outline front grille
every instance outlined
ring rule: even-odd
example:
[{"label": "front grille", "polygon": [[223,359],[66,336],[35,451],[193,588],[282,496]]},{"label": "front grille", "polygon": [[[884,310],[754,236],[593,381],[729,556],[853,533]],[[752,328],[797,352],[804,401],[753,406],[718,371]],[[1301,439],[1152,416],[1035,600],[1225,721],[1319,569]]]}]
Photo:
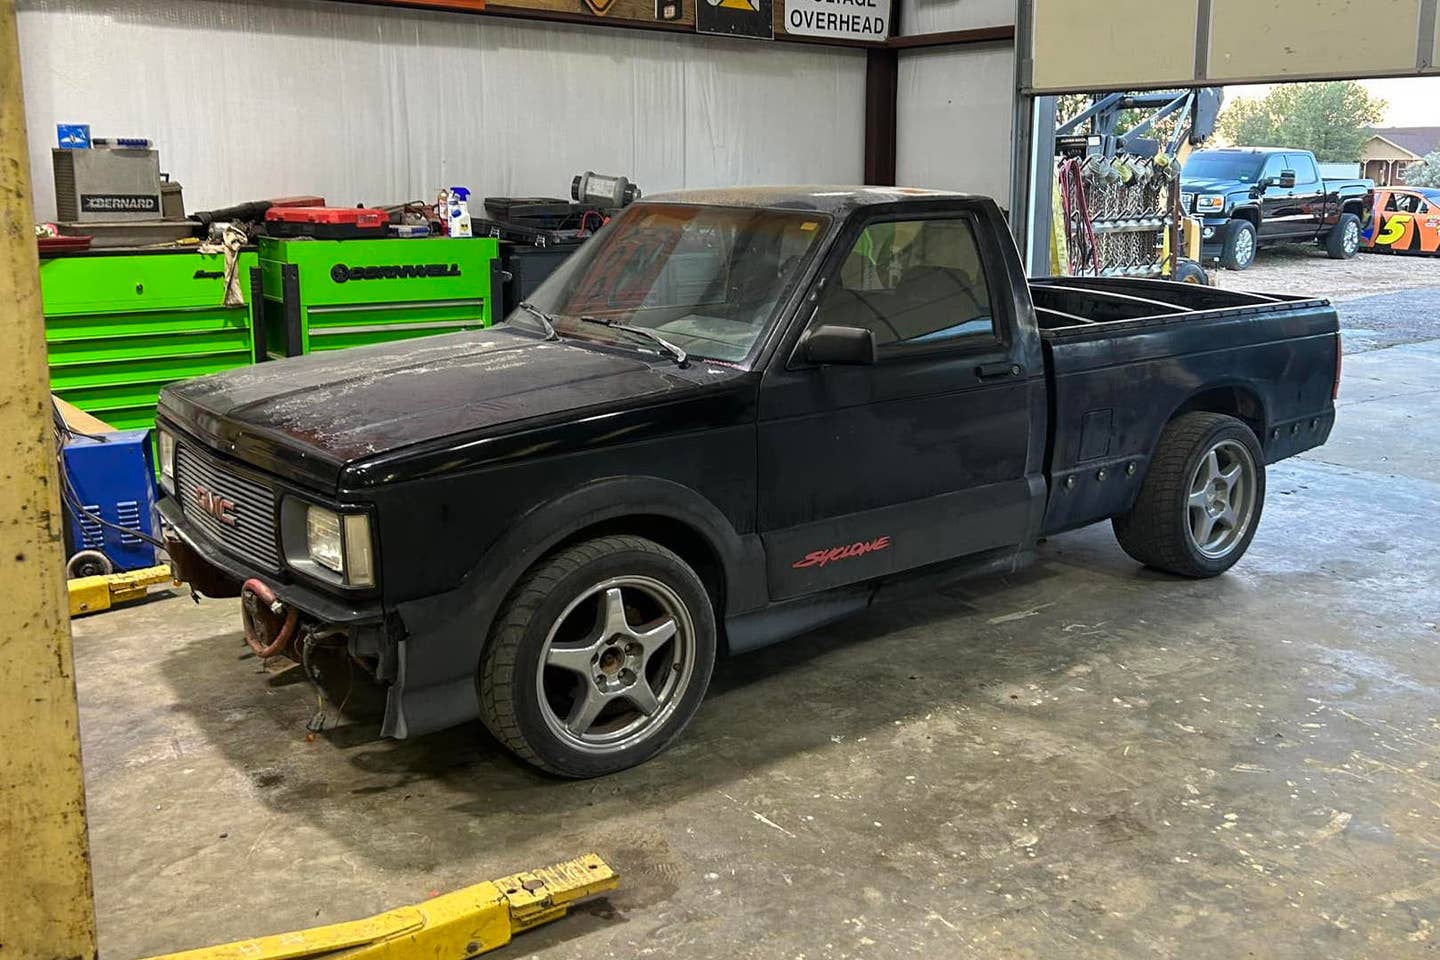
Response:
[{"label": "front grille", "polygon": [[1188,192],[1181,192],[1181,210],[1182,214],[1188,214],[1192,212],[1196,194]]},{"label": "front grille", "polygon": [[[226,467],[194,451],[183,444],[178,444],[176,454],[176,483],[177,497],[184,515],[225,551],[272,571],[278,571],[280,567],[275,527],[275,498],[273,492],[261,483],[240,476]],[[229,501],[219,512],[232,522],[224,522],[214,511],[203,506],[207,502],[213,505],[218,500]]]}]

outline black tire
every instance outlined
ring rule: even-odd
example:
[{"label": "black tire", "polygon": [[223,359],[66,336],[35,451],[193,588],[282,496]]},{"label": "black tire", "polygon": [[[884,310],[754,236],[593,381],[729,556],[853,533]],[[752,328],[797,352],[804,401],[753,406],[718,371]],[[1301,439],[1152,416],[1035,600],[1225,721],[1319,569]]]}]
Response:
[{"label": "black tire", "polygon": [[[690,722],[705,694],[715,659],[717,630],[712,604],[703,582],[681,558],[658,543],[636,536],[616,534],[567,547],[537,562],[515,586],[500,609],[476,676],[481,721],[502,744],[528,763],[555,775],[582,779],[613,773],[642,763],[665,749]],[[661,660],[662,644],[647,652],[633,653],[640,635],[609,633],[606,604],[612,593],[620,595],[624,630],[635,630],[633,617],[647,617],[641,606],[660,613],[641,624],[651,628],[668,616],[675,627],[667,660]],[[579,721],[580,703],[587,695],[608,701],[592,722]],[[631,696],[642,683],[657,707],[648,716]],[[583,678],[574,666],[595,651]],[[556,665],[551,658],[569,652],[569,665]],[[619,738],[605,744],[586,741],[609,736]],[[627,723],[641,725],[625,740]],[[587,724],[575,734],[571,721]],[[570,708],[564,720],[559,715],[567,701]]]},{"label": "black tire", "polygon": [[1331,259],[1348,260],[1356,256],[1360,248],[1361,219],[1353,213],[1343,213],[1326,238],[1325,247],[1327,254]]},{"label": "black tire", "polygon": [[1181,258],[1177,262],[1174,274],[1170,279],[1177,282],[1201,285],[1210,285],[1210,277],[1202,265],[1192,260]]},{"label": "black tire", "polygon": [[1220,262],[1224,268],[1235,271],[1243,271],[1253,264],[1258,246],[1255,226],[1247,219],[1231,219],[1226,226]]},{"label": "black tire", "polygon": [[[1233,566],[1246,552],[1260,521],[1265,495],[1265,470],[1263,453],[1253,431],[1239,419],[1215,413],[1190,413],[1172,420],[1163,432],[1133,509],[1112,519],[1113,529],[1124,551],[1141,564],[1182,576],[1199,578],[1214,577]],[[1211,451],[1217,451],[1216,461],[1240,464],[1242,475],[1225,497],[1243,500],[1243,518],[1231,523],[1229,535],[1224,532],[1224,514],[1212,513],[1219,487],[1211,493],[1212,481],[1200,484],[1201,470]],[[1215,540],[1198,541],[1195,525],[1216,533]],[[1192,496],[1207,502],[1203,506],[1192,503]],[[1216,476],[1213,482],[1224,486],[1224,479]]]}]

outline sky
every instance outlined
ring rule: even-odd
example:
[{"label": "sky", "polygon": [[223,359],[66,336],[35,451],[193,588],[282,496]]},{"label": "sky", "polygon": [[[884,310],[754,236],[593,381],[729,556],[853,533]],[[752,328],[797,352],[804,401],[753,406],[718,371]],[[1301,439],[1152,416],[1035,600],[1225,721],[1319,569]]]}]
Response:
[{"label": "sky", "polygon": [[[1440,77],[1381,79],[1359,81],[1371,94],[1388,102],[1388,108],[1382,126],[1400,127],[1419,126],[1440,126]],[[1245,85],[1225,87],[1225,99],[1227,103],[1242,97],[1262,97],[1275,85]]]}]

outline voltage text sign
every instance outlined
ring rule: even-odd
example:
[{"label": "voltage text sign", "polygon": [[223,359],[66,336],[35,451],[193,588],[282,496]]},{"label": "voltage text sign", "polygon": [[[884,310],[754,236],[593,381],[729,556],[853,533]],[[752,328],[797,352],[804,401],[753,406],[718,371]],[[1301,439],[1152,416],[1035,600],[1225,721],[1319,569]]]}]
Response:
[{"label": "voltage text sign", "polygon": [[784,28],[788,34],[838,39],[882,42],[888,37],[891,0],[785,0]]}]

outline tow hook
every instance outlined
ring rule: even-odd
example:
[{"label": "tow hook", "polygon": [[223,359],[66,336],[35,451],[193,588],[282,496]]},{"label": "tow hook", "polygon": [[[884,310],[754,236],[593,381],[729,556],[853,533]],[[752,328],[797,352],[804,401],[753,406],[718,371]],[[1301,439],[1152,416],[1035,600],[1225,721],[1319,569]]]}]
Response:
[{"label": "tow hook", "polygon": [[294,637],[299,617],[299,610],[279,600],[272,589],[260,580],[253,578],[244,582],[241,591],[241,607],[243,631],[247,643],[259,658],[267,659],[281,653]]}]

